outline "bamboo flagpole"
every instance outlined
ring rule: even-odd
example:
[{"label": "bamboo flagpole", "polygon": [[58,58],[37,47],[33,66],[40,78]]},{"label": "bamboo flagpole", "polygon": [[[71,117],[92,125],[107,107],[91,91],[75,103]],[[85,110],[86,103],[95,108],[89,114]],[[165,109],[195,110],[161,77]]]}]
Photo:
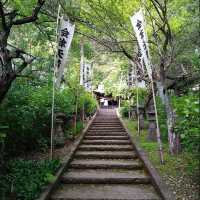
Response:
[{"label": "bamboo flagpole", "polygon": [[162,147],[162,143],[160,133],[159,124],[158,115],[156,102],[155,93],[153,79],[151,76],[150,85],[151,83],[152,93],[153,98],[155,113],[156,120],[156,124],[157,140],[159,148],[159,153],[161,164],[165,163],[164,162]]},{"label": "bamboo flagpole", "polygon": [[140,11],[131,17],[130,17],[133,28],[136,34],[137,40],[138,40],[138,44],[142,54],[143,60],[145,64],[150,81],[153,96],[153,100],[156,118],[156,122],[157,130],[156,128],[157,136],[157,141],[159,149],[159,153],[160,161],[162,164],[164,163],[162,147],[162,143],[160,135],[159,123],[158,118],[156,102],[155,95],[154,85],[153,81],[151,64],[150,60],[150,56],[149,52],[147,36],[144,27],[145,27],[144,23],[144,18],[142,10],[140,10]]},{"label": "bamboo flagpole", "polygon": [[[138,137],[140,134],[140,125],[139,110],[139,97],[138,84],[138,80],[136,67],[134,63],[132,62],[134,61],[130,61],[131,67],[132,65],[133,72],[132,76],[134,75],[135,84],[136,92],[136,105],[137,119],[137,127]],[[132,80],[133,82],[133,77]]]},{"label": "bamboo flagpole", "polygon": [[[135,79],[136,91],[136,102],[137,112],[138,126],[138,135],[140,135],[140,118],[139,103],[139,93],[138,88],[139,90],[138,85],[138,80],[136,66],[133,66],[134,68]],[[133,65],[133,63],[131,64]]]},{"label": "bamboo flagpole", "polygon": [[54,115],[55,99],[55,88],[56,72],[56,65],[57,55],[58,47],[57,49],[58,43],[58,31],[59,27],[60,13],[61,7],[59,3],[57,16],[56,33],[56,46],[54,54],[54,63],[53,76],[53,80],[52,97],[52,110],[51,115],[52,113],[51,118],[51,135],[50,154],[50,158],[52,161],[53,155],[53,143],[54,127]]},{"label": "bamboo flagpole", "polygon": [[55,88],[60,88],[61,82],[63,78],[63,75],[66,64],[68,54],[73,37],[75,28],[75,24],[72,24],[69,19],[67,20],[64,19],[64,16],[60,17],[60,13],[61,7],[59,4],[58,11],[57,21],[56,34],[56,47],[54,58],[54,67],[53,82],[52,101],[52,107],[51,126],[51,148],[50,157],[52,160],[53,156],[53,146],[54,140],[53,142],[54,132],[54,119],[55,95]]},{"label": "bamboo flagpole", "polygon": [[77,85],[76,95],[76,99],[75,112],[74,126],[74,130],[73,139],[75,139],[75,135],[77,131],[77,121],[78,107],[78,100],[79,88]]},{"label": "bamboo flagpole", "polygon": [[[80,80],[80,85],[83,86],[84,86],[83,74],[84,66],[84,40],[83,36],[80,40],[80,57],[81,55],[80,60],[80,70],[79,68],[80,72],[79,72],[80,74],[79,78]],[[82,121],[84,124],[85,118],[85,106],[83,101],[82,112]]]}]

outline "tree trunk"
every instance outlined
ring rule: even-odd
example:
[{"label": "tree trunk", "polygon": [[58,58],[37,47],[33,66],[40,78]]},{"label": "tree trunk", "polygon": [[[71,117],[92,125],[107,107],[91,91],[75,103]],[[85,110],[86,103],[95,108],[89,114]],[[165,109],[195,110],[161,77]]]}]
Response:
[{"label": "tree trunk", "polygon": [[11,85],[13,80],[15,80],[16,76],[16,75],[13,71],[11,59],[9,56],[9,52],[7,49],[7,42],[8,36],[10,32],[9,28],[8,30],[2,31],[0,33],[0,103],[2,102],[8,91]]},{"label": "tree trunk", "polygon": [[171,107],[169,99],[167,92],[166,90],[165,92],[164,86],[162,82],[158,81],[157,83],[157,87],[159,92],[159,95],[165,108],[166,113],[167,117],[167,121],[168,135],[169,149],[171,154],[173,155],[176,151],[177,148],[176,141],[179,138],[176,138],[176,136],[174,132],[175,122],[175,118],[172,107]]},{"label": "tree trunk", "polygon": [[7,61],[7,59],[1,59],[3,58],[3,54],[1,50],[0,51],[1,62],[0,65],[0,103],[2,102],[8,91],[11,86],[13,80],[14,81],[16,79],[16,75],[12,70],[12,65],[11,61]]}]

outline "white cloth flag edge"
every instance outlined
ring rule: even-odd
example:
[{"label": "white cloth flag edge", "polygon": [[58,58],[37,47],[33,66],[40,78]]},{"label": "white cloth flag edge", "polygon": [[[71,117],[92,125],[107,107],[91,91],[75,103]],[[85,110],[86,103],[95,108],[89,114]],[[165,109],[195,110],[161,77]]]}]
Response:
[{"label": "white cloth flag edge", "polygon": [[[63,17],[61,19],[59,32],[58,43],[57,59],[56,70],[56,87],[59,87],[61,82],[62,77],[64,72],[64,68],[66,64],[69,50],[70,48],[74,33],[75,28],[75,24],[70,23],[70,21],[68,20],[64,20]],[[64,36],[62,36],[61,31],[66,29],[67,27],[68,32],[68,36],[66,42],[66,46],[60,47],[59,48],[59,44],[60,40],[64,38]],[[59,53],[60,49],[63,53],[63,57],[59,59]],[[60,66],[59,63],[59,61],[60,62]],[[58,66],[59,65],[59,68]]]},{"label": "white cloth flag edge", "polygon": [[[91,63],[87,62],[85,62],[84,65],[84,73],[83,71],[85,79],[83,85],[84,83],[85,90],[87,91],[91,91],[92,90],[91,79],[90,81],[92,74],[91,75],[92,71],[91,72],[92,68]],[[90,69],[88,70],[89,72],[87,75],[87,69]]]},{"label": "white cloth flag edge", "polygon": [[[146,52],[147,51],[150,58],[148,43],[147,35],[145,30],[144,23],[144,17],[142,11],[143,10],[140,10],[131,17],[130,18],[132,25],[136,35],[138,41],[138,45],[139,45],[141,51],[142,57],[144,60],[147,71],[149,78],[153,77],[152,76],[152,71],[150,59],[147,55]],[[141,26],[140,30],[138,30],[137,23],[139,19],[142,23],[140,24]],[[144,37],[143,41],[140,34],[141,30],[143,31],[143,32]],[[146,46],[146,51],[144,47],[144,46],[144,42]]]}]

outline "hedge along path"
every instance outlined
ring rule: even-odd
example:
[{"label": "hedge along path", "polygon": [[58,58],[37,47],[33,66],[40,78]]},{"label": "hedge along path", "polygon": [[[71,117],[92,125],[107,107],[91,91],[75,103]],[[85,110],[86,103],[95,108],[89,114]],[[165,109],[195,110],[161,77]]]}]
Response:
[{"label": "hedge along path", "polygon": [[116,110],[112,109],[100,109],[98,113],[78,144],[68,164],[66,163],[67,167],[64,167],[62,173],[60,173],[59,180],[49,191],[48,195],[42,199],[61,200],[120,200],[153,200],[166,199],[173,200],[174,198],[172,194],[161,180],[160,178],[144,154],[137,146],[133,144],[127,129],[124,127],[123,123],[116,113]]}]

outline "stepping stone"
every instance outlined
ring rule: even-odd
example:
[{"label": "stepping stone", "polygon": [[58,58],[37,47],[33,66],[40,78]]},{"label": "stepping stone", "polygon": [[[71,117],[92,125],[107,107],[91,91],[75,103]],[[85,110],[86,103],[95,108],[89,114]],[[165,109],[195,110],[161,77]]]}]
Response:
[{"label": "stepping stone", "polygon": [[141,161],[140,163],[139,160],[119,159],[75,159],[70,163],[69,167],[71,168],[84,169],[108,169],[106,168],[113,169],[141,169],[142,167]]},{"label": "stepping stone", "polygon": [[136,153],[132,150],[133,151],[77,151],[75,155],[75,158],[102,158],[106,159],[107,158],[126,159],[137,158],[137,157]]},{"label": "stepping stone", "polygon": [[94,151],[120,151],[118,150],[124,151],[133,150],[133,146],[131,145],[80,145],[78,148],[78,150]]},{"label": "stepping stone", "polygon": [[57,189],[51,196],[51,200],[161,200],[161,198],[157,195],[155,190],[151,185],[135,184],[62,184],[62,186]]},{"label": "stepping stone", "polygon": [[82,170],[78,169],[70,169],[68,172],[63,175],[61,179],[63,183],[89,183],[93,184],[98,183],[110,183],[114,184],[121,183],[141,183],[146,184],[150,183],[150,177],[149,177],[145,174],[143,170],[134,170],[136,171],[130,170],[94,170],[88,169]]}]

